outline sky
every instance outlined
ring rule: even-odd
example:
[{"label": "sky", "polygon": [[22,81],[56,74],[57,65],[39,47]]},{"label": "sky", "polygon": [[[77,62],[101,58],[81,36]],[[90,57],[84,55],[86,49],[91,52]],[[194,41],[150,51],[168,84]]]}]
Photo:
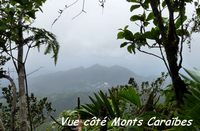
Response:
[{"label": "sky", "polygon": [[[59,15],[58,10],[63,9],[66,4],[68,5],[74,1],[72,0],[47,0],[43,7],[43,13],[39,12],[33,26],[40,27],[52,32],[56,35],[61,47],[60,50],[57,65],[56,63],[56,67],[53,60],[50,55],[44,56],[41,50],[39,54],[37,49],[34,49],[30,52],[26,67],[28,71],[26,72],[31,72],[41,67],[40,71],[43,72],[52,72],[71,69],[72,68],[81,67],[79,66],[88,67],[97,64],[108,66],[116,65],[120,65],[126,67],[130,69],[136,73],[144,76],[159,75],[161,71],[166,71],[165,67],[162,61],[154,57],[143,54],[138,52],[134,55],[129,53],[126,48],[120,48],[120,43],[124,42],[117,39],[117,34],[119,31],[118,29],[123,27],[127,25],[133,30],[138,30],[137,26],[129,21],[130,18],[133,13],[130,13],[129,9],[131,5],[130,3],[126,2],[126,0],[107,0],[103,9],[99,4],[97,0],[85,0],[85,9],[86,13],[83,13],[79,16],[74,19],[71,19],[75,16],[81,11],[82,7],[82,0],[81,0],[73,6],[65,11],[57,22],[52,26],[51,26],[53,22],[57,17]],[[195,34],[192,40],[192,44],[191,51],[185,45],[184,52],[184,57],[183,66],[190,69],[194,67],[200,68],[199,53],[200,47],[198,39],[199,39],[199,34]],[[37,74],[40,72],[35,72]]]}]

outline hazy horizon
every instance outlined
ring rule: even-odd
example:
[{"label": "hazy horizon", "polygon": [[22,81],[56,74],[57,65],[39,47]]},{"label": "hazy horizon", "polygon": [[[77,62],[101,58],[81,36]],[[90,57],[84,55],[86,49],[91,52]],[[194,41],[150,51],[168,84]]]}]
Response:
[{"label": "hazy horizon", "polygon": [[[120,1],[116,2],[113,0],[106,1],[104,9],[99,5],[98,1],[90,0],[86,1],[85,5],[85,9],[86,13],[81,14],[80,16],[73,20],[71,19],[75,16],[81,11],[81,7],[82,5],[81,1],[74,6],[64,12],[58,21],[57,21],[52,28],[51,26],[56,17],[59,15],[58,10],[64,8],[65,4],[69,4],[73,2],[73,0],[68,1],[62,0],[58,2],[55,0],[48,0],[43,7],[43,13],[37,13],[37,18],[33,25],[42,28],[44,28],[52,32],[56,35],[61,47],[59,53],[58,62],[55,67],[54,62],[50,55],[44,57],[42,49],[39,54],[37,49],[31,50],[26,66],[28,74],[29,73],[41,67],[41,72],[53,72],[65,70],[82,66],[87,67],[91,66],[95,64],[99,64],[104,66],[108,66],[117,65],[125,67],[133,71],[137,74],[141,74],[145,76],[158,75],[163,71],[166,71],[164,64],[161,60],[151,56],[137,52],[136,55],[128,53],[127,48],[120,48],[121,40],[117,40],[117,34],[119,28],[123,28],[125,25],[129,25],[131,29],[135,30],[137,26],[129,21],[130,17],[133,13],[130,13],[129,8],[131,4],[125,1]],[[189,52],[187,45],[185,45],[183,57],[183,66],[190,69],[194,67],[200,68],[200,61],[197,60],[199,55],[198,50],[200,49],[200,45],[197,44],[199,39],[198,35],[194,35],[192,41],[191,52]],[[14,70],[10,63],[6,65],[11,69],[9,70]],[[158,50],[154,52],[159,54]]]}]

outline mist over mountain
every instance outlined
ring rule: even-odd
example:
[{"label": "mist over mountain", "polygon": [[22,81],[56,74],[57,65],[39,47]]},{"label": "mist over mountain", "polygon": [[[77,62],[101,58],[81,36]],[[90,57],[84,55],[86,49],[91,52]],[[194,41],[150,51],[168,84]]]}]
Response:
[{"label": "mist over mountain", "polygon": [[143,77],[136,74],[130,70],[126,68],[119,66],[115,65],[115,66],[108,67],[97,64],[87,68],[81,67],[76,68],[65,71],[61,71],[53,73],[38,76],[38,77],[33,78],[29,79],[29,92],[33,92],[36,96],[42,97],[47,96],[49,99],[53,104],[54,108],[56,108],[57,112],[67,109],[75,107],[77,104],[77,98],[80,97],[81,101],[81,103],[85,103],[89,101],[88,96],[94,94],[92,93],[101,90],[105,91],[109,88],[119,85],[123,85],[127,84],[130,78],[134,77],[136,81],[140,83],[141,82],[145,80],[148,80],[148,78]]},{"label": "mist over mountain", "polygon": [[119,66],[113,66],[109,67],[103,66],[97,64],[87,68],[82,67],[76,68],[70,70],[57,72],[36,77],[29,80],[29,87],[30,91],[40,95],[45,95],[61,93],[68,92],[74,92],[89,91],[93,91],[102,89],[106,89],[113,86],[122,85],[127,84],[130,77],[134,77],[136,81],[140,82],[145,79],[145,78],[136,74],[130,70],[126,68]]},{"label": "mist over mountain", "polygon": [[[137,83],[141,83],[142,81],[146,81],[151,79],[151,78],[141,76],[136,74],[132,71],[128,69],[121,66],[116,65],[109,67],[96,64],[90,67],[86,68],[84,67],[80,67],[72,69],[65,71],[61,71],[38,76],[36,77],[32,77],[28,79],[28,83],[29,93],[34,93],[37,97],[41,98],[42,97],[48,97],[49,101],[52,102],[54,109],[58,110],[57,111],[56,114],[63,110],[73,108],[77,106],[77,98],[80,97],[81,103],[81,104],[89,102],[89,96],[93,95],[93,93],[98,91],[100,90],[105,91],[109,88],[119,85],[126,85],[131,77],[135,79]],[[2,85],[8,85],[8,81],[1,81]],[[17,80],[16,82],[15,80],[16,84],[17,86]],[[1,97],[1,92],[0,95]]]}]

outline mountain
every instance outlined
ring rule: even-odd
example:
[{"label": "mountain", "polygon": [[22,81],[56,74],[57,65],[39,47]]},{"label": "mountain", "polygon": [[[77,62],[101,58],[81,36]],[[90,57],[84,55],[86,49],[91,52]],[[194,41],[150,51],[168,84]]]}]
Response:
[{"label": "mountain", "polygon": [[36,96],[47,96],[57,110],[59,112],[67,108],[72,108],[76,106],[77,101],[77,97],[80,97],[81,101],[81,103],[85,103],[89,101],[88,96],[89,95],[93,95],[91,94],[95,91],[103,90],[105,91],[112,86],[123,85],[127,84],[130,78],[130,77],[134,77],[136,81],[140,82],[146,79],[142,77],[135,74],[135,73],[128,69],[120,66],[114,66],[108,67],[97,64],[87,68],[82,67],[76,68],[70,70],[57,72],[49,74],[43,75],[33,78],[29,79],[29,92],[32,92],[36,94]]},{"label": "mountain", "polygon": [[57,93],[70,92],[77,92],[84,91],[88,90],[91,91],[99,89],[103,89],[114,86],[127,84],[130,77],[134,77],[136,80],[141,81],[142,77],[137,75],[128,69],[120,66],[115,66],[107,67],[99,65],[93,65],[93,66],[86,68],[82,67],[76,68],[66,71],[62,71],[54,73],[44,75],[29,79],[29,88],[31,91],[41,95],[53,94]]}]

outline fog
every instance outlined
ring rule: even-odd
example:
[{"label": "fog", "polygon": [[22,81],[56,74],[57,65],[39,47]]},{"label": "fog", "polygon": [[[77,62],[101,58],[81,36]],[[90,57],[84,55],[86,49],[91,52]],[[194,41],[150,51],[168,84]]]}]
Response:
[{"label": "fog", "polygon": [[[39,54],[37,49],[35,49],[30,52],[26,67],[27,67],[28,71],[26,72],[31,72],[41,67],[40,72],[46,73],[47,72],[53,72],[63,70],[67,70],[71,68],[80,67],[78,66],[88,67],[95,64],[99,64],[109,66],[116,65],[120,65],[126,67],[130,69],[136,73],[144,76],[157,75],[161,72],[166,70],[164,65],[162,61],[154,57],[143,54],[138,52],[134,55],[129,53],[126,48],[120,48],[121,40],[117,40],[117,33],[119,28],[123,28],[125,25],[129,25],[132,30],[138,30],[137,26],[129,21],[130,17],[134,13],[130,13],[129,8],[132,5],[124,0],[107,0],[103,9],[99,4],[97,0],[86,0],[85,9],[86,13],[83,13],[79,16],[74,19],[72,18],[75,16],[81,11],[82,7],[82,2],[81,0],[76,4],[70,8],[66,9],[58,21],[52,26],[53,21],[59,16],[58,10],[63,9],[66,4],[68,5],[74,1],[66,0],[48,0],[43,7],[43,13],[38,13],[35,21],[33,25],[38,27],[47,29],[47,30],[52,32],[56,35],[61,47],[60,50],[57,65],[56,63],[56,67],[53,60],[50,55],[44,56],[42,50],[41,50]],[[192,40],[191,52],[187,45],[184,46],[184,57],[183,66],[190,69],[194,67],[200,68],[199,54],[198,51],[200,47],[198,39],[199,39],[198,34],[195,34]],[[37,71],[36,75],[40,73]]]}]

